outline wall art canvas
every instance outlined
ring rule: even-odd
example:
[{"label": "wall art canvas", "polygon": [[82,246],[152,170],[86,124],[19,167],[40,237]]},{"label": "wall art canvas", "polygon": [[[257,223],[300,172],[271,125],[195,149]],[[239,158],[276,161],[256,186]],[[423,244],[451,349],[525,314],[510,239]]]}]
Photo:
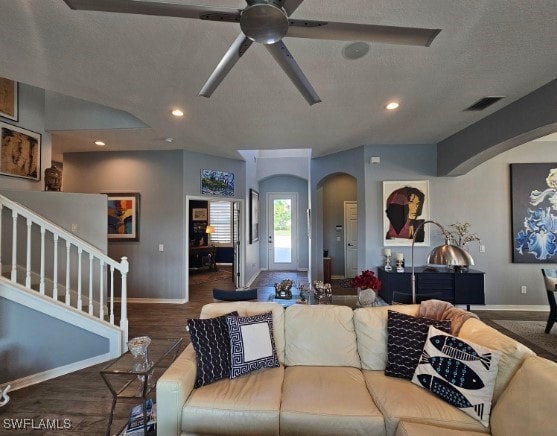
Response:
[{"label": "wall art canvas", "polygon": [[234,174],[215,170],[201,169],[201,193],[205,194],[230,197],[228,196],[234,196]]},{"label": "wall art canvas", "polygon": [[139,241],[139,193],[107,193],[108,217],[108,237],[109,241]]},{"label": "wall art canvas", "polygon": [[18,121],[18,82],[6,78],[0,77],[0,116],[14,121]]},{"label": "wall art canvas", "polygon": [[250,190],[250,203],[249,226],[249,243],[251,244],[259,240],[259,193],[251,188]]},{"label": "wall art canvas", "polygon": [[510,164],[511,182],[512,226],[512,259],[513,263],[557,263],[557,163],[525,163],[525,164]]},{"label": "wall art canvas", "polygon": [[39,181],[41,177],[40,158],[41,160],[41,135],[37,133],[9,124],[0,122],[0,142],[1,146],[0,159],[0,174],[24,178]]},{"label": "wall art canvas", "polygon": [[411,246],[414,234],[417,230],[415,246],[430,246],[430,241],[429,230],[428,226],[423,226],[418,231],[418,227],[425,221],[430,219],[429,214],[429,184],[427,180],[424,181],[383,181],[383,224],[384,246]]}]

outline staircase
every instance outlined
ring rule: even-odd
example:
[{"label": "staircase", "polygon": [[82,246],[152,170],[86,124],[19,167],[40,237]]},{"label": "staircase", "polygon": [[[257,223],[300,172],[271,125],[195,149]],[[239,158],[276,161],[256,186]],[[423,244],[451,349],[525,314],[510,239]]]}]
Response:
[{"label": "staircase", "polygon": [[[0,195],[0,296],[5,299],[92,333],[108,341],[108,352],[97,358],[86,360],[89,365],[116,357],[126,350],[128,336],[127,303],[127,277],[129,266],[125,256],[119,262],[112,259],[97,248],[18,203]],[[115,313],[115,293],[120,289],[119,313]],[[3,335],[0,331],[0,356],[3,352],[2,345]],[[16,389],[29,383],[12,383]],[[72,371],[76,365],[70,365]],[[61,374],[54,371],[56,377]]]}]

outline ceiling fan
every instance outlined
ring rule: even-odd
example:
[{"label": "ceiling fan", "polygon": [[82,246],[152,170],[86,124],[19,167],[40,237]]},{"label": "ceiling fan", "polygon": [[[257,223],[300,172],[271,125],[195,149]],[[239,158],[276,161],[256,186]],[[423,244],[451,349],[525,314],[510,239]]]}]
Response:
[{"label": "ceiling fan", "polygon": [[186,18],[225,22],[239,23],[241,31],[198,94],[208,98],[254,41],[264,45],[310,105],[321,102],[319,97],[298,65],[282,40],[285,36],[290,37],[354,41],[366,41],[402,45],[429,46],[441,30],[431,29],[320,21],[289,18],[304,0],[246,0],[247,5],[244,9],[222,7],[200,6],[153,1],[131,0],[63,0],[72,9]]}]

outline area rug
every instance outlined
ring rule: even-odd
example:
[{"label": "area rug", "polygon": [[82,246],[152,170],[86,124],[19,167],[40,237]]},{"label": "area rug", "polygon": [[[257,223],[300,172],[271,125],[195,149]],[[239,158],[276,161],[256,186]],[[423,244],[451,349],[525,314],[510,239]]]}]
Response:
[{"label": "area rug", "polygon": [[495,323],[547,351],[552,354],[557,356],[557,327],[553,328],[550,334],[545,334],[544,332],[546,325],[546,321],[525,321],[503,320],[494,320]]},{"label": "area rug", "polygon": [[335,287],[344,288],[352,288],[352,286],[350,284],[352,279],[350,278],[344,278],[340,279],[331,279],[331,285]]},{"label": "area rug", "polygon": [[225,269],[219,268],[219,271],[190,271],[189,277],[189,281],[190,285],[197,285],[209,282],[221,281],[226,280],[232,280],[232,274],[230,269]]}]

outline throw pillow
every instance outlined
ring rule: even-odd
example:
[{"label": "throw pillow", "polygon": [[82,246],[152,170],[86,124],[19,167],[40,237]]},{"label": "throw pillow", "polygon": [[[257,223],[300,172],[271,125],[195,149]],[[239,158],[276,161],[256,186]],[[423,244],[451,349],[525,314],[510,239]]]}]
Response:
[{"label": "throw pillow", "polygon": [[279,363],[274,344],[273,331],[272,312],[262,314],[243,317],[227,316],[226,321],[228,325],[230,340],[231,362],[230,379],[235,378],[253,371],[263,368],[278,367]]},{"label": "throw pillow", "polygon": [[488,427],[494,387],[501,353],[445,333],[430,326],[429,332],[419,364],[416,369],[412,382],[427,389],[444,400],[481,422],[484,426]]},{"label": "throw pillow", "polygon": [[394,311],[389,310],[387,326],[388,331],[387,344],[387,362],[385,370],[385,375],[395,377],[406,378],[404,379],[411,380],[420,359],[430,326],[432,325],[450,334],[451,324],[451,320],[435,320],[427,318],[415,317]]},{"label": "throw pillow", "polygon": [[197,377],[194,387],[197,388],[214,382],[221,379],[230,377],[230,345],[228,329],[228,325],[226,321],[226,316],[238,316],[238,312],[234,311],[229,314],[213,318],[203,319],[188,319],[186,328],[189,332],[192,344],[196,353],[197,361]]}]

